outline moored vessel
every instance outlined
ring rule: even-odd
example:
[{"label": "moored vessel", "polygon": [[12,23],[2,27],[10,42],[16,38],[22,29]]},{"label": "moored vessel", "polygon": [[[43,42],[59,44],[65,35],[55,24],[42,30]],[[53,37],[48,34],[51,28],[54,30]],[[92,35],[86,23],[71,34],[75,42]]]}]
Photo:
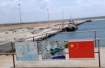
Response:
[{"label": "moored vessel", "polygon": [[76,24],[75,24],[73,20],[72,21],[71,23],[70,20],[67,28],[66,26],[66,31],[76,31],[78,28]]}]

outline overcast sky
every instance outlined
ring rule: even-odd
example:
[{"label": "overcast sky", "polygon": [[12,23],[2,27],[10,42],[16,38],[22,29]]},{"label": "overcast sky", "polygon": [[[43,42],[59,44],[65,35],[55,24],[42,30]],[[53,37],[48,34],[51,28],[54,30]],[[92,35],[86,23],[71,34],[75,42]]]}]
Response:
[{"label": "overcast sky", "polygon": [[0,0],[0,23],[18,23],[20,22],[19,13],[19,8],[18,4],[22,4],[20,5],[22,17],[22,22],[27,22],[42,21],[47,21],[48,19],[47,9],[49,9],[49,19],[52,20],[58,20],[62,19],[62,13],[63,11],[64,19],[68,19],[70,18],[70,14],[72,14],[72,18],[77,18],[88,17],[101,16],[105,16],[105,0]]}]

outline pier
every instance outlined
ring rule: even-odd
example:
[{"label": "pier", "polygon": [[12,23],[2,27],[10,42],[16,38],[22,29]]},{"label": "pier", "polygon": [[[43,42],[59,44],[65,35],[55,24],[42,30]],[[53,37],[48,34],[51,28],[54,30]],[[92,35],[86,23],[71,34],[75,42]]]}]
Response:
[{"label": "pier", "polygon": [[[65,22],[65,23],[62,28],[62,23],[60,24],[57,23],[57,24],[51,26],[51,28],[47,27],[49,26],[41,27],[32,27],[20,29],[17,29],[7,30],[3,32],[4,31],[0,32],[0,42],[1,40],[0,45],[7,43],[9,41],[22,40],[24,39],[24,41],[27,40],[25,41],[30,40],[32,40],[33,36],[35,41],[36,40],[37,40],[46,38],[51,36],[57,33],[62,31],[63,28],[67,27],[68,22]],[[78,22],[77,25],[80,24],[85,23],[83,22]]]}]

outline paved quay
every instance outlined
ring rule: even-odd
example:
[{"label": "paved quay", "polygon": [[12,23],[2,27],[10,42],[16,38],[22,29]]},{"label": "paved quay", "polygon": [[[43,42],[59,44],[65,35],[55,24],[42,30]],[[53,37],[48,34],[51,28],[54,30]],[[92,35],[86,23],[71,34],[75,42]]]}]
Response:
[{"label": "paved quay", "polygon": [[[48,33],[51,34],[51,33],[53,34],[53,33],[56,33],[57,31],[60,31],[62,29],[62,23],[59,24],[53,24],[51,25],[51,28],[48,29],[47,27],[48,27],[48,25],[47,26],[42,26],[42,27],[40,26],[40,27],[33,27],[32,29],[24,28],[24,29],[15,29],[15,30],[9,31],[9,30],[3,32],[0,32],[0,45],[3,45],[3,44],[8,43],[7,41],[13,41],[17,39],[21,39],[21,38],[29,38],[29,37],[34,37],[34,36],[42,35],[43,33],[47,33],[48,34]],[[67,24],[68,22],[65,23],[65,26],[63,26],[63,27],[67,27]],[[82,23],[82,22],[79,22],[77,24]],[[44,30],[42,31],[42,30]],[[3,42],[3,41],[5,41]],[[56,26],[57,25],[57,26]],[[55,31],[55,32],[54,31]],[[40,33],[39,32],[40,32]],[[38,34],[39,33],[39,34]],[[37,39],[37,38],[36,39]]]},{"label": "paved quay", "polygon": [[[88,67],[86,68],[90,67],[94,67],[92,68],[97,67],[99,67],[98,55],[99,54],[95,53],[95,59],[89,60],[82,60],[84,59],[80,60],[69,60],[68,55],[69,54],[66,54],[66,59],[64,60],[43,60],[42,62],[42,57],[40,53],[39,56],[39,60],[37,61],[16,61],[16,55],[15,57],[16,67],[30,67],[28,68],[33,67]],[[3,55],[1,56],[0,57],[0,68],[8,68],[13,67],[12,58],[12,56],[11,55],[7,56]],[[100,50],[101,54],[100,52],[101,60],[101,67],[104,68],[105,68],[105,47],[101,47]],[[98,51],[96,47],[95,50],[96,53]],[[67,53],[68,52],[67,48],[65,51]]]}]

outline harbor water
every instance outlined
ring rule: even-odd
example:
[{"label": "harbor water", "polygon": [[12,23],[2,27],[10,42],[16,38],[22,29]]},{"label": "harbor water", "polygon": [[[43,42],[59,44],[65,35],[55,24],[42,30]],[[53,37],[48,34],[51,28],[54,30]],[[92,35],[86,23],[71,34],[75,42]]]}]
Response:
[{"label": "harbor water", "polygon": [[78,30],[74,32],[61,32],[57,34],[52,37],[48,38],[48,40],[66,40],[79,39],[95,39],[95,30],[96,32],[96,38],[100,38],[100,46],[105,46],[105,20],[96,20],[98,21],[87,22],[82,24],[78,26]]}]

